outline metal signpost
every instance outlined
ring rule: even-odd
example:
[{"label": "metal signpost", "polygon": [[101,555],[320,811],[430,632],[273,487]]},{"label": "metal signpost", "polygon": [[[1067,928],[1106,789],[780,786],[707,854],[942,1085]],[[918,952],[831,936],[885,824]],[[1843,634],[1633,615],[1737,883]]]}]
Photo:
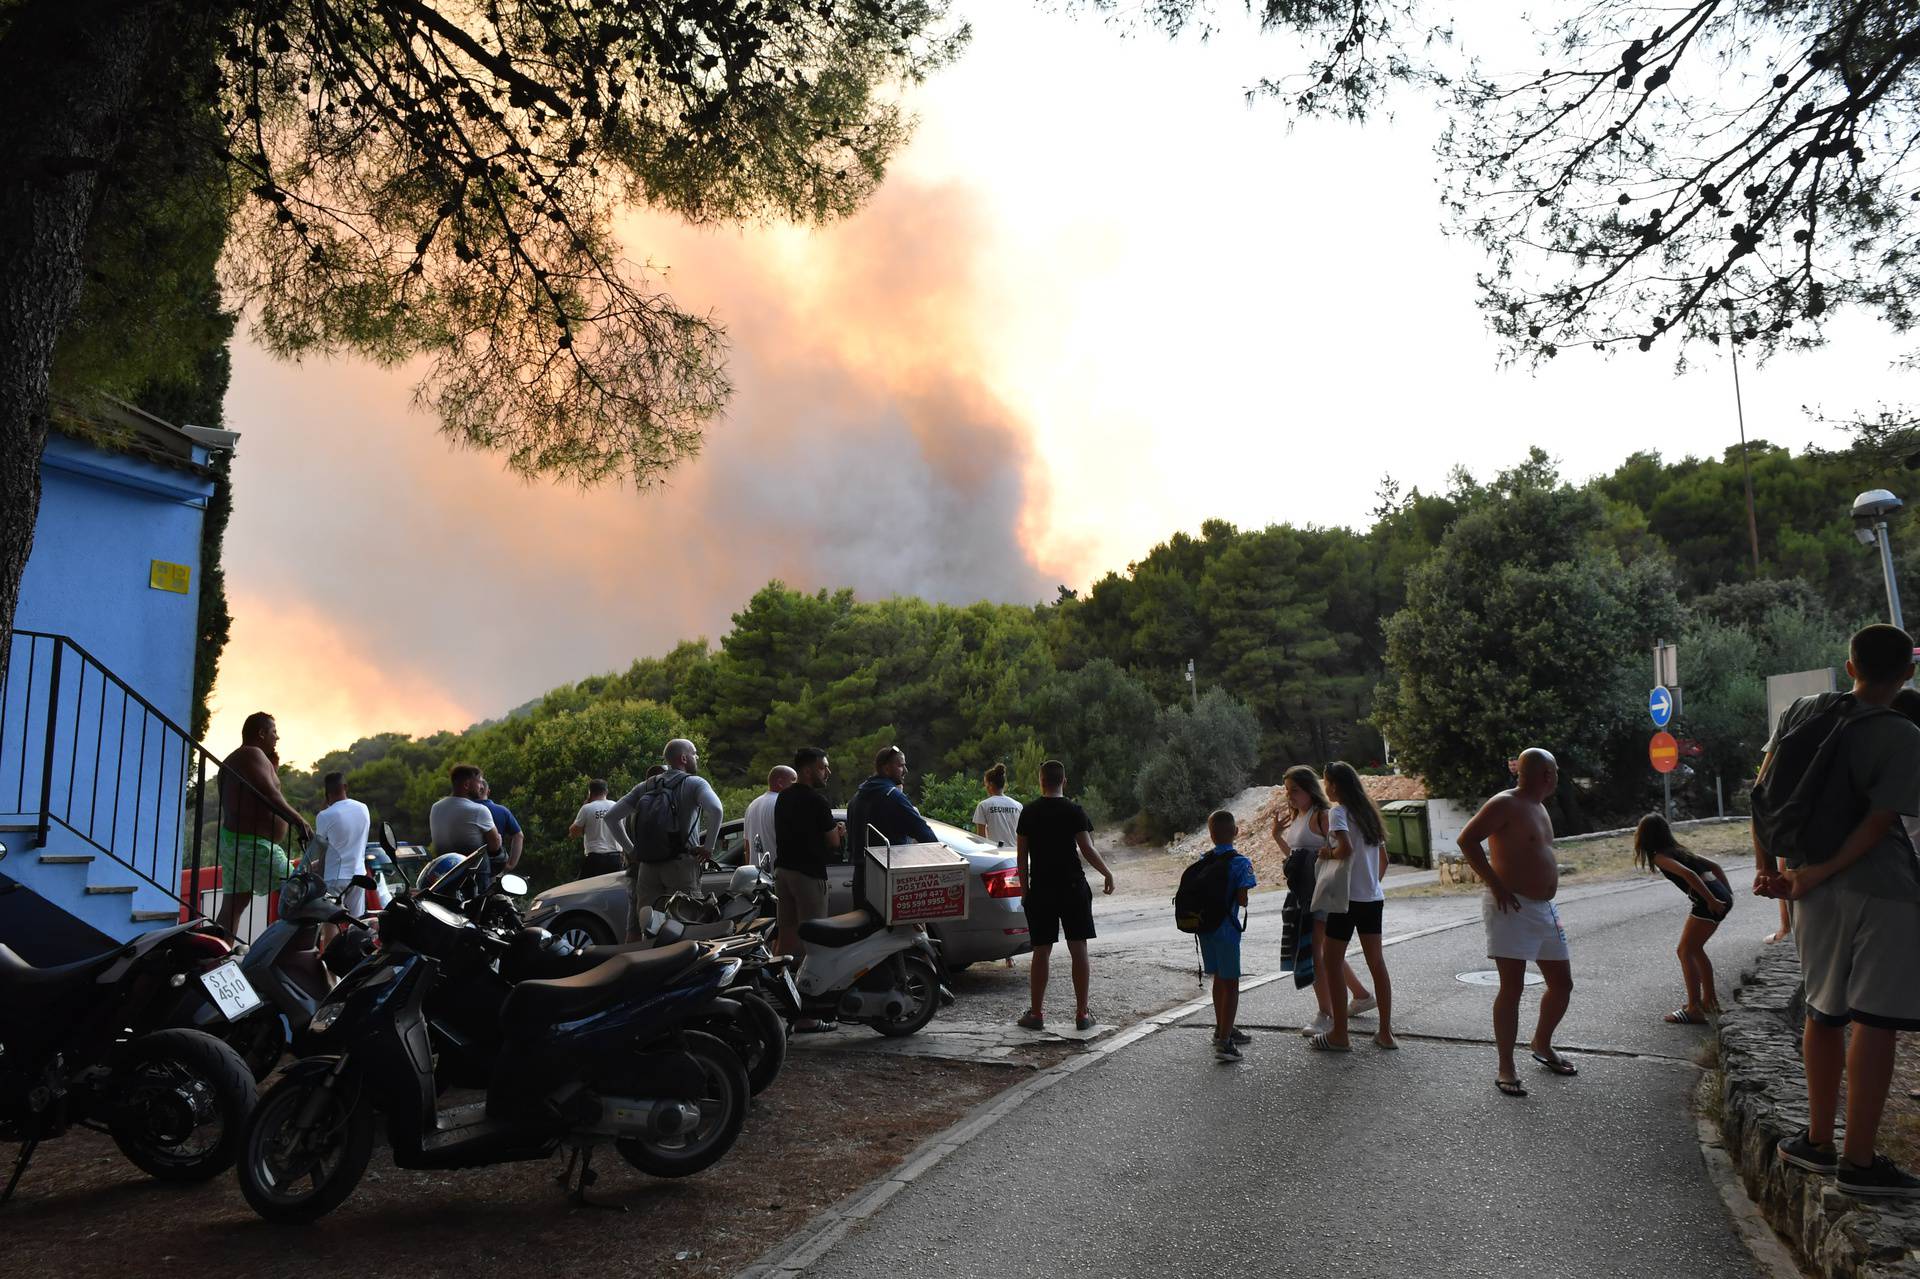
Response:
[{"label": "metal signpost", "polygon": [[1671,774],[1678,765],[1680,751],[1678,741],[1665,730],[1677,712],[1680,703],[1676,645],[1657,640],[1653,649],[1655,686],[1648,695],[1648,711],[1656,730],[1649,746],[1649,762],[1663,778],[1663,816],[1672,821]]}]

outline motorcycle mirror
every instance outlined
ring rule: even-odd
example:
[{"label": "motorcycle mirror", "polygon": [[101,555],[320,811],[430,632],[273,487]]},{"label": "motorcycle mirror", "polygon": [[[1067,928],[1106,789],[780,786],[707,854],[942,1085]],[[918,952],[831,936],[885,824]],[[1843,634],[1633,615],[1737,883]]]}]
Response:
[{"label": "motorcycle mirror", "polygon": [[4,842],[0,842],[0,861],[2,861],[6,858],[8,851],[6,844]]},{"label": "motorcycle mirror", "polygon": [[379,829],[379,844],[390,856],[397,852],[397,845],[394,833],[390,823],[382,822]]},{"label": "motorcycle mirror", "polygon": [[367,889],[374,889],[378,888],[378,882],[371,876],[362,874],[354,876],[349,881],[351,885]]},{"label": "motorcycle mirror", "polygon": [[529,886],[526,880],[521,876],[509,873],[501,875],[497,881],[501,891],[511,896],[523,896],[529,891]]}]

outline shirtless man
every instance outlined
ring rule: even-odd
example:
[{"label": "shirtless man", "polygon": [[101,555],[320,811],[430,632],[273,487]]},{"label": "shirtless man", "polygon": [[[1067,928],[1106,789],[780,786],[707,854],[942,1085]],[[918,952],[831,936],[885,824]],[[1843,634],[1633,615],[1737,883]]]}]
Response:
[{"label": "shirtless man", "polygon": [[290,825],[304,841],[313,837],[311,827],[284,799],[278,782],[277,726],[271,714],[256,711],[243,722],[241,746],[223,760],[218,776],[220,819],[216,843],[216,863],[221,869],[224,898],[216,921],[232,936],[256,892],[273,892],[291,871],[285,843]]},{"label": "shirtless man", "polygon": [[[1570,952],[1553,900],[1557,890],[1558,873],[1551,822],[1542,802],[1557,788],[1557,762],[1547,750],[1532,747],[1520,755],[1518,785],[1489,799],[1461,832],[1458,843],[1463,856],[1488,887],[1482,909],[1491,957],[1501,979],[1492,1017],[1500,1064],[1495,1086],[1505,1095],[1523,1097],[1528,1094],[1518,1077],[1513,1057],[1527,962],[1535,962],[1547,983],[1531,1044],[1531,1057],[1554,1074],[1570,1076],[1578,1073],[1571,1061],[1553,1049],[1553,1034],[1567,1009],[1572,989]],[[1482,843],[1491,843],[1491,858]]]}]

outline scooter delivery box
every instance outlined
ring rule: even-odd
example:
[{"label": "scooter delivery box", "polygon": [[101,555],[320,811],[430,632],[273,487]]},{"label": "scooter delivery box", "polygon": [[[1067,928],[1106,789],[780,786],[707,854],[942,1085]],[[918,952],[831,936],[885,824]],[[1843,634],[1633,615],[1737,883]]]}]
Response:
[{"label": "scooter delivery box", "polygon": [[871,907],[881,913],[887,925],[962,920],[968,918],[970,863],[940,842],[904,845],[872,845],[864,851],[869,860],[866,878]]}]

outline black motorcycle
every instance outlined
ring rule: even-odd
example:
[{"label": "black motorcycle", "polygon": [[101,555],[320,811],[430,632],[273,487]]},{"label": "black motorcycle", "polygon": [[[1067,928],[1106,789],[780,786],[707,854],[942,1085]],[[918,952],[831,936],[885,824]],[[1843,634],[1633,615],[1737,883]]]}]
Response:
[{"label": "black motorcycle", "polygon": [[[711,1166],[731,1148],[744,1122],[750,1091],[742,1063],[728,1044],[691,1027],[738,1010],[723,994],[740,965],[693,944],[608,958],[576,976],[510,982],[499,971],[527,941],[497,916],[498,902],[403,893],[380,916],[380,950],[348,975],[315,1012],[301,1046],[305,1053],[262,1100],[243,1133],[239,1173],[243,1194],[258,1214],[272,1221],[312,1221],[350,1196],[370,1159],[377,1115],[383,1117],[396,1165],[408,1168],[459,1168],[549,1157],[564,1146],[574,1155],[562,1179],[578,1178],[573,1197],[584,1202],[593,1151],[609,1141],[632,1166],[656,1176],[684,1176]],[[441,1110],[441,1075],[485,1076],[486,1102]],[[446,1038],[463,1026],[496,1028],[456,1046]]]},{"label": "black motorcycle", "polygon": [[227,1044],[201,1031],[167,1025],[181,988],[219,971],[214,982],[234,980],[227,941],[199,921],[149,932],[104,954],[72,964],[39,969],[0,944],[0,1141],[17,1142],[21,1147],[0,1201],[9,1199],[40,1144],[78,1126],[108,1133],[134,1165],[162,1180],[205,1181],[224,1171],[236,1159],[243,1122],[257,1100],[254,1080],[245,1062]]}]

